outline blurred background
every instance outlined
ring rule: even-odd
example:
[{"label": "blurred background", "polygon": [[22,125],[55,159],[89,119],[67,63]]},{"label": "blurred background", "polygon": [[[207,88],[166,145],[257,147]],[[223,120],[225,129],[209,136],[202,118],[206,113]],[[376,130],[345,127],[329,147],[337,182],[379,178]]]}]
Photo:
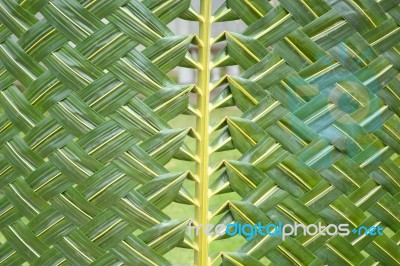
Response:
[{"label": "blurred background", "polygon": [[[198,22],[193,22],[180,19],[177,19],[169,24],[169,28],[176,34],[188,35],[191,34],[198,34],[199,30]],[[235,21],[223,22],[215,23],[212,28],[212,36],[215,37],[221,33],[225,31],[240,32],[245,28],[245,24],[239,20]],[[178,68],[169,74],[173,77],[181,84],[196,83],[197,77],[196,70],[192,69],[184,68]],[[217,68],[212,71],[212,80],[216,80],[226,74],[231,75],[238,75],[240,71],[238,66],[229,67]],[[217,10],[226,0],[213,0],[213,11]],[[220,43],[213,46],[212,53],[215,54],[224,47],[225,43]],[[199,12],[200,8],[200,0],[192,0],[192,8]],[[197,52],[197,48],[195,46],[191,46],[190,51],[196,59]]]}]

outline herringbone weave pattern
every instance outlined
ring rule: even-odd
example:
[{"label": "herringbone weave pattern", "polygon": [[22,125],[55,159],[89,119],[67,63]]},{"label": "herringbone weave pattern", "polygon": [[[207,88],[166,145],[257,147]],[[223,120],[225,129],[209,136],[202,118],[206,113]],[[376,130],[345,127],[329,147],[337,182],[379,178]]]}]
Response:
[{"label": "herringbone weave pattern", "polygon": [[[170,1],[169,5],[174,5],[174,11],[166,14],[164,1],[61,1],[1,1],[0,11],[1,19],[1,102],[4,112],[1,116],[0,144],[1,148],[0,166],[2,195],[0,222],[3,234],[7,240],[0,248],[2,265],[19,265],[26,261],[34,265],[85,265],[91,263],[98,265],[116,265],[123,263],[130,265],[165,265],[169,263],[161,255],[178,244],[182,245],[183,234],[171,239],[156,228],[161,223],[169,225],[162,230],[185,230],[185,224],[171,220],[160,209],[159,198],[170,197],[169,202],[180,196],[184,202],[186,197],[179,189],[187,173],[169,173],[163,166],[172,156],[189,157],[180,145],[188,130],[171,129],[165,121],[186,109],[188,93],[193,86],[177,86],[165,73],[183,61],[192,36],[175,36],[165,25],[189,9],[189,1]],[[166,100],[174,102],[179,100],[178,107],[167,112],[165,106]],[[12,84],[17,80],[26,88],[23,94]],[[35,16],[39,12],[43,17],[38,20]],[[140,229],[143,233],[134,235]],[[136,49],[141,45],[145,49]]]},{"label": "herringbone weave pattern", "polygon": [[228,85],[216,99],[214,105],[236,104],[243,112],[242,118],[226,118],[227,130],[225,146],[235,146],[243,155],[238,161],[224,162],[225,174],[222,178],[229,180],[231,189],[242,196],[244,200],[227,203],[224,212],[228,207],[234,220],[255,225],[259,221],[310,224],[348,223],[352,227],[379,225],[386,228],[384,236],[300,236],[282,241],[277,237],[260,236],[245,244],[238,252],[224,257],[225,263],[244,262],[243,254],[259,259],[265,256],[276,265],[376,265],[400,265],[400,172],[399,168],[400,136],[400,89],[399,75],[400,65],[400,7],[398,1],[297,1],[281,0],[277,7],[258,1],[227,0],[228,8],[222,7],[215,15],[217,21],[240,18],[249,26],[240,34],[227,32],[220,35],[215,42],[226,40],[227,48],[213,59],[216,66],[238,64],[245,70],[239,77],[224,77],[215,86]]},{"label": "herringbone weave pattern", "polygon": [[[189,46],[202,44],[196,36],[176,36],[166,25],[178,17],[195,21],[202,18],[190,7],[190,0],[115,0],[80,0],[26,1],[0,0],[0,102],[3,110],[0,114],[0,229],[6,240],[0,247],[0,265],[20,265],[26,262],[35,265],[170,265],[163,255],[175,247],[197,248],[185,233],[187,222],[164,214],[163,209],[173,201],[185,204],[196,204],[196,199],[182,186],[185,180],[196,182],[198,177],[189,171],[173,173],[164,166],[173,159],[188,161],[199,160],[186,144],[185,137],[200,138],[194,129],[173,129],[167,122],[178,115],[200,116],[197,107],[189,103],[189,94],[199,93],[195,85],[179,85],[167,74],[178,66],[199,68],[195,58],[188,52]],[[211,127],[210,133],[219,136],[210,148],[210,153],[236,149],[243,155],[236,160],[224,160],[211,168],[210,173],[217,175],[210,189],[210,197],[229,192],[235,192],[242,199],[227,202],[211,212],[210,217],[220,217],[223,222],[264,223],[281,221],[288,223],[348,223],[353,227],[379,225],[385,228],[383,236],[296,236],[283,241],[278,237],[257,236],[234,252],[210,254],[212,262],[228,265],[257,265],[267,261],[273,265],[400,265],[400,118],[400,4],[395,0],[300,0],[280,0],[278,6],[267,1],[228,0],[215,13],[213,22],[241,20],[248,26],[242,33],[224,32],[214,39],[214,43],[225,42],[226,46],[213,59],[213,67],[239,65],[243,71],[239,76],[226,76],[212,84],[213,93],[210,106],[212,110],[236,105],[242,113],[241,117],[228,116]]]}]

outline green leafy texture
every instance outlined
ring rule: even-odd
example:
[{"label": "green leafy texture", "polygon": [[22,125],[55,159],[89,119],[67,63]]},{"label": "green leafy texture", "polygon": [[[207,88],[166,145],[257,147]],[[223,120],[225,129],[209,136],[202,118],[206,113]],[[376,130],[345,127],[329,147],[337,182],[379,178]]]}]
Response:
[{"label": "green leafy texture", "polygon": [[173,202],[191,205],[196,201],[184,185],[185,180],[195,180],[190,171],[174,172],[165,167],[172,159],[191,161],[195,158],[184,140],[195,135],[190,128],[174,129],[167,122],[184,113],[190,113],[189,95],[195,88],[194,84],[178,85],[167,75],[177,67],[185,65],[196,68],[196,63],[188,50],[194,39],[194,35],[176,35],[165,25],[181,16],[188,17],[195,15],[189,1],[70,1],[26,1],[19,3],[9,0],[0,2],[0,105],[0,227],[1,231],[0,264],[12,264],[51,265],[60,264],[81,265],[96,264],[171,265],[162,255],[176,248],[194,248],[193,243],[185,233],[188,221],[166,214],[163,210]]},{"label": "green leafy texture", "polygon": [[[235,250],[219,245],[199,260],[214,265],[400,265],[400,168],[400,44],[400,4],[395,0],[304,0],[300,1],[226,0],[209,16],[204,7],[211,6],[213,0],[201,0],[201,12],[195,11],[190,0],[106,0],[26,1],[0,0],[0,238],[0,265],[174,265],[167,253],[190,249],[198,255],[200,247],[212,247],[214,241],[229,241],[236,244]],[[186,234],[187,225],[195,213],[190,213],[183,219],[166,210],[178,204],[195,205],[207,214],[208,221],[218,223],[255,223],[350,224],[350,228],[378,225],[385,228],[383,236],[298,235],[286,238],[258,235],[247,241],[235,241],[243,236],[211,236],[204,244]],[[205,35],[177,35],[167,26],[178,18],[198,22],[208,29],[216,22],[241,20],[247,27],[241,32],[222,32],[210,41]],[[189,67],[201,73],[198,84],[177,84],[171,74],[178,67]],[[213,69],[236,65],[242,72],[236,76],[226,75],[213,82],[208,75]],[[209,125],[173,128],[172,119],[216,121]],[[189,52],[197,48],[208,54],[213,47],[204,46],[210,42],[213,46],[223,41],[225,46],[209,59]],[[202,209],[201,200],[191,195],[193,182],[204,196],[210,209]],[[193,161],[207,172],[200,176],[190,171]],[[210,101],[201,106],[192,104],[193,94]],[[200,150],[207,151],[212,165],[202,162]],[[212,119],[215,111],[226,114],[219,120]],[[210,146],[192,148],[195,140]],[[200,178],[211,178],[208,188]],[[179,172],[170,167],[181,163]]]},{"label": "green leafy texture", "polygon": [[[259,1],[226,0],[214,15],[217,21],[241,19],[248,26],[241,33],[224,32],[214,39],[215,43],[225,41],[225,47],[212,60],[214,67],[237,65],[244,71],[238,76],[225,76],[213,83],[212,89],[217,92],[211,98],[211,110],[235,106],[242,112],[240,117],[227,116],[213,125],[212,153],[236,149],[242,154],[235,159],[224,160],[215,165],[212,171],[216,177],[210,188],[210,201],[222,194],[232,195],[236,193],[243,200],[227,201],[212,210],[212,217],[225,224],[233,222],[266,224],[271,223],[333,224],[348,223],[351,228],[376,225],[386,228],[383,236],[322,236],[292,236],[284,241],[279,237],[257,235],[232,253],[223,250],[211,256],[213,264],[232,265],[258,265],[256,263],[278,265],[358,265],[378,263],[399,266],[399,219],[400,209],[398,193],[400,189],[399,174],[399,110],[392,102],[399,103],[399,64],[399,3],[395,1],[347,1],[282,0],[275,6]],[[211,239],[218,242],[226,236]]]}]

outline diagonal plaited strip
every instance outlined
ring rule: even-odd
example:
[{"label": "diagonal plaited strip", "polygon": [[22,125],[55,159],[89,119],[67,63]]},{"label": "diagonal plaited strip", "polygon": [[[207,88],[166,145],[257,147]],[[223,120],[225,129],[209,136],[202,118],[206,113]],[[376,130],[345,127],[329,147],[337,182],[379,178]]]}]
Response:
[{"label": "diagonal plaited strip", "polygon": [[190,128],[177,129],[170,126],[168,121],[183,113],[191,114],[195,108],[189,107],[189,94],[195,89],[194,85],[179,85],[167,74],[178,66],[196,68],[197,64],[187,49],[195,39],[193,35],[176,35],[166,25],[178,18],[196,21],[197,15],[191,7],[189,0],[157,0],[133,1],[82,0],[26,1],[0,0],[0,7],[0,190],[0,226],[1,232],[0,265],[20,265],[26,262],[33,265],[170,265],[169,261],[162,255],[176,247],[192,248],[193,244],[184,237],[187,221],[174,219],[162,211],[173,201],[191,205],[195,200],[182,185],[186,179],[193,180],[193,176],[189,171],[171,172],[164,166],[172,159],[193,161],[195,156],[184,143],[186,136],[195,136]]},{"label": "diagonal plaited strip", "polygon": [[243,113],[240,117],[227,117],[216,124],[215,129],[224,129],[210,150],[217,152],[237,148],[242,155],[236,160],[225,160],[215,166],[215,171],[223,171],[211,187],[212,195],[233,191],[241,196],[241,200],[228,201],[218,208],[211,216],[224,215],[219,222],[262,223],[340,224],[347,223],[352,228],[378,226],[385,228],[383,236],[298,235],[282,241],[279,237],[258,235],[233,252],[222,252],[212,258],[212,262],[220,262],[224,265],[378,265],[400,265],[400,91],[400,6],[398,1],[320,0],[284,0],[270,4],[266,1],[227,0],[214,14],[214,22],[241,20],[248,26],[240,33],[224,32],[214,39],[215,43],[223,42],[227,45],[213,59],[213,67],[239,65],[243,70],[239,76],[225,76],[213,84],[213,89],[218,92],[212,100],[212,109],[236,105]]},{"label": "diagonal plaited strip", "polygon": [[[400,73],[400,6],[398,0],[278,0],[227,0],[211,15],[212,0],[114,0],[53,0],[34,1],[0,0],[0,260],[0,265],[173,265],[165,253],[180,248],[195,249],[195,261],[202,265],[400,265]],[[196,206],[196,217],[203,222],[275,223],[330,224],[348,223],[351,228],[376,225],[385,228],[382,236],[297,235],[283,240],[276,237],[258,235],[236,249],[212,248],[213,241],[222,241],[229,236],[217,237],[199,236],[193,241],[185,232],[188,221],[168,214],[165,208],[176,203]],[[200,22],[200,35],[176,35],[167,25],[178,18]],[[169,74],[178,67],[198,69],[199,85],[179,85]],[[243,32],[223,32],[211,40],[211,23],[240,21],[247,25]],[[238,76],[227,75],[212,83],[211,69],[238,65],[242,71]],[[170,120],[184,115],[198,120],[197,128],[172,128]],[[168,163],[175,160],[195,162],[198,172],[194,175],[185,164],[182,172],[171,171]],[[212,165],[214,152],[234,151],[230,156]],[[226,117],[212,125],[213,112],[221,108]],[[223,48],[208,62],[212,47],[223,44]],[[191,46],[199,48],[199,63],[191,53]],[[188,184],[196,183],[196,197],[192,195]],[[197,140],[196,152],[192,152],[190,139]],[[201,3],[200,15],[190,5]],[[198,105],[192,104],[188,95],[197,96]],[[225,202],[213,209],[208,208],[221,200],[221,194]],[[231,116],[235,107],[241,115]]]}]

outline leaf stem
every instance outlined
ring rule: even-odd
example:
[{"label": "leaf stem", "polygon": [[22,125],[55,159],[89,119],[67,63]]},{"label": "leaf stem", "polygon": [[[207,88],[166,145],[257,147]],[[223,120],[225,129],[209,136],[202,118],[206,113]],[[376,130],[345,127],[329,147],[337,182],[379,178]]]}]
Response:
[{"label": "leaf stem", "polygon": [[[199,90],[197,102],[199,111],[201,115],[197,118],[196,125],[197,130],[200,137],[197,141],[197,145],[196,150],[200,161],[196,164],[196,171],[200,181],[196,185],[196,197],[198,200],[199,204],[196,208],[196,219],[199,224],[205,225],[209,223],[208,211],[209,207],[209,170],[209,113],[210,115],[209,105],[211,62],[210,63],[211,39],[211,16],[212,0],[201,0],[201,4],[200,11],[201,15],[199,40],[200,38],[199,51],[199,62],[201,66],[198,78],[198,86]],[[208,251],[209,241],[208,237],[201,229],[200,232],[196,239],[197,248],[195,252],[195,261],[196,265],[201,266],[209,265]]]}]

